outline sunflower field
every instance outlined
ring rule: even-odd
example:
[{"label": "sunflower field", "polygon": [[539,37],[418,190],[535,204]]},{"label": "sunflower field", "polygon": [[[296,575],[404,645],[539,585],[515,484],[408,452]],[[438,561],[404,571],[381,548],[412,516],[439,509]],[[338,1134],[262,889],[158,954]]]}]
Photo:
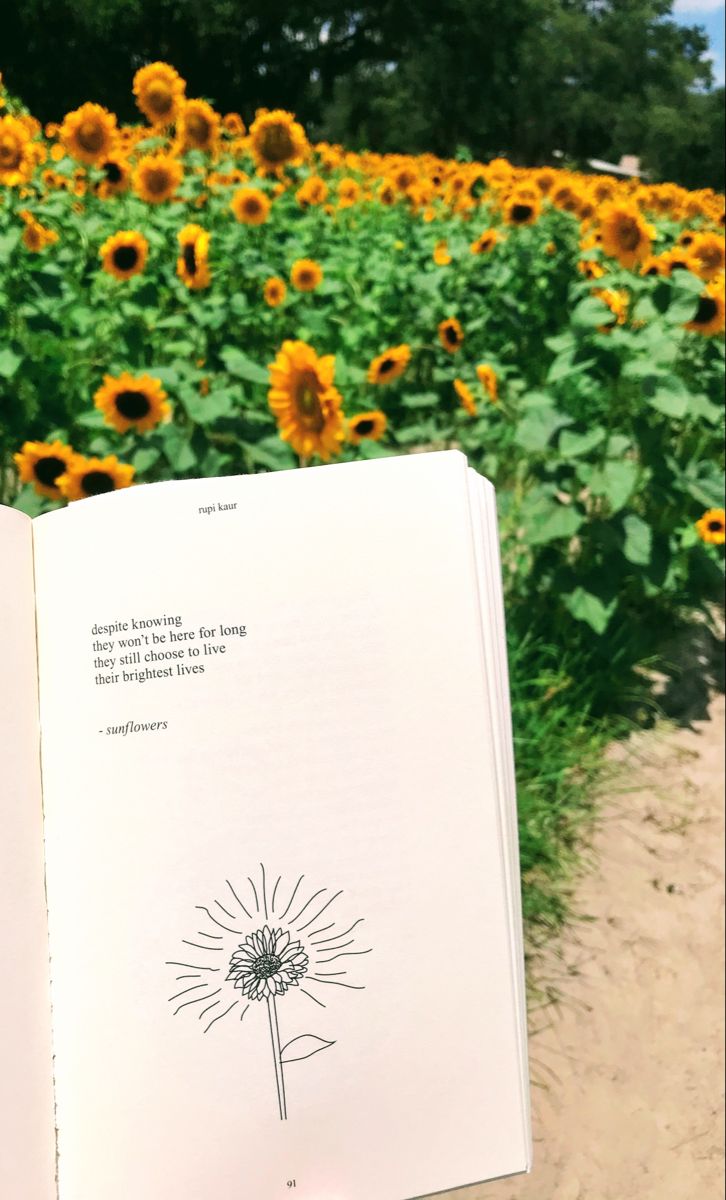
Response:
[{"label": "sunflower field", "polygon": [[533,722],[520,755],[541,803],[523,823],[523,861],[545,877],[570,837],[570,821],[538,774],[540,735],[569,745],[554,774],[566,793],[576,764],[582,769],[589,716],[622,711],[632,674],[655,655],[664,633],[720,597],[723,573],[724,198],[716,193],[541,167],[348,152],[339,145],[311,144],[302,125],[289,112],[260,110],[251,126],[186,95],[186,82],[166,63],[139,69],[132,86],[142,120],[130,127],[91,101],[46,128],[0,90],[0,500],[33,514],[109,490],[165,479],[265,471],[456,446],[497,486],[513,657],[515,706]]}]

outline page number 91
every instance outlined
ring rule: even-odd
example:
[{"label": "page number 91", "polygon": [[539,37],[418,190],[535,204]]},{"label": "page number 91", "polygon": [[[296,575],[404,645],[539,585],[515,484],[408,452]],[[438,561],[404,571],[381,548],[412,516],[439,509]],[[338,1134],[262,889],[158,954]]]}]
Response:
[{"label": "page number 91", "polygon": [[286,1185],[288,1189],[291,1189],[296,1188],[297,1184],[295,1179],[291,1179],[293,1180],[288,1180]]}]

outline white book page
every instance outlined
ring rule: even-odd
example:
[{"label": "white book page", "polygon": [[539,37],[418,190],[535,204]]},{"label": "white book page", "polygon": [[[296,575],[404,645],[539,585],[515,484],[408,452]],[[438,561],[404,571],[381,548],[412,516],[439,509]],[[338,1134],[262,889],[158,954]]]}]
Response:
[{"label": "white book page", "polygon": [[4,979],[0,995],[0,1196],[9,1200],[49,1200],[56,1196],[48,946],[44,875],[42,802],[40,767],[32,539],[32,523],[23,514],[0,506],[0,874],[0,943]]},{"label": "white book page", "polygon": [[[522,1090],[518,1009],[487,687],[482,673],[481,626],[465,459],[454,452],[249,477],[153,485],[88,501],[36,520],[36,564],[61,1200],[186,1200],[294,1196],[309,1200],[403,1200],[527,1168],[527,1122]],[[101,626],[138,625],[101,634]]]}]

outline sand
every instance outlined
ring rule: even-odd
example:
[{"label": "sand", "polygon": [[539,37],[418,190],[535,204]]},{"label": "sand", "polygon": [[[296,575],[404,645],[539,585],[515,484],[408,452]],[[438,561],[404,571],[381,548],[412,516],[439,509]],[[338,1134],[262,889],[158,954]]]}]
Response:
[{"label": "sand", "polygon": [[544,970],[562,996],[561,1004],[533,1008],[530,1049],[534,1118],[534,1167],[531,1176],[446,1193],[447,1200],[721,1200],[724,1194],[723,1155],[724,1070],[724,785],[723,780],[724,696],[711,703],[710,719],[679,730],[670,726],[639,734],[614,750],[617,779],[605,800],[593,843],[595,867],[578,884],[577,908],[589,918],[569,926],[558,957],[551,951]]}]

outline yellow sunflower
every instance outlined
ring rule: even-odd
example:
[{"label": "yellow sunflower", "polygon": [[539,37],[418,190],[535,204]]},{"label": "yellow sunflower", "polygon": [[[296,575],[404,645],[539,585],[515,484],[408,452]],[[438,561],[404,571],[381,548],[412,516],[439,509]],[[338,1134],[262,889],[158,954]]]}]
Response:
[{"label": "yellow sunflower", "polygon": [[707,510],[696,524],[696,530],[703,541],[708,544],[723,545],[726,540],[726,513],[723,508]]},{"label": "yellow sunflower", "polygon": [[320,176],[313,175],[308,177],[295,194],[297,202],[304,208],[313,206],[317,206],[324,203],[328,196],[329,191],[328,186]]},{"label": "yellow sunflower", "polygon": [[113,426],[120,434],[132,429],[139,434],[149,431],[170,415],[170,407],[160,381],[146,374],[134,376],[124,371],[120,376],[105,375],[103,384],[94,394],[94,404],[104,415],[108,424]]},{"label": "yellow sunflower", "polygon": [[658,258],[661,274],[669,275],[678,270],[687,270],[694,274],[700,274],[700,264],[692,248],[674,246],[669,250],[662,253]]},{"label": "yellow sunflower", "polygon": [[492,403],[496,403],[498,399],[498,380],[497,375],[493,367],[488,364],[481,364],[476,367],[476,373],[479,381],[485,393],[489,398]]},{"label": "yellow sunflower", "polygon": [[603,250],[608,256],[616,258],[622,267],[631,268],[650,254],[652,242],[655,232],[652,226],[648,224],[637,206],[631,202],[614,202],[603,206],[599,219]]},{"label": "yellow sunflower", "polygon": [[143,271],[148,257],[148,242],[142,234],[133,230],[122,230],[109,237],[101,247],[99,252],[104,270],[121,280],[126,280]]},{"label": "yellow sunflower", "polygon": [[462,346],[464,339],[464,332],[460,322],[454,317],[443,320],[438,326],[438,335],[441,343],[445,350],[451,353],[457,352]]},{"label": "yellow sunflower", "polygon": [[30,252],[40,253],[49,245],[53,244],[59,240],[59,234],[54,230],[44,226],[33,218],[26,220],[22,238],[23,243]]},{"label": "yellow sunflower", "polygon": [[360,413],[352,417],[348,423],[347,440],[353,445],[358,445],[364,439],[379,441],[385,432],[387,424],[386,414],[378,410],[368,412]]},{"label": "yellow sunflower", "polygon": [[406,343],[390,348],[373,359],[368,368],[367,377],[368,383],[379,384],[387,384],[401,376],[406,369],[411,359],[411,349]]},{"label": "yellow sunflower", "polygon": [[73,501],[102,494],[127,487],[131,485],[134,473],[134,466],[120,463],[115,455],[87,458],[77,454],[72,457],[66,472],[58,477],[57,484],[62,495],[68,500]]},{"label": "yellow sunflower", "polygon": [[177,124],[177,132],[184,150],[197,150],[214,153],[218,146],[221,128],[221,116],[204,100],[189,100],[184,103]]},{"label": "yellow sunflower", "polygon": [[133,89],[137,105],[152,126],[162,128],[173,123],[176,119],[184,99],[186,83],[172,66],[163,62],[155,62],[139,69],[134,76]]},{"label": "yellow sunflower", "polygon": [[518,226],[534,224],[540,215],[541,207],[539,199],[533,192],[514,192],[504,204],[504,216],[507,223]]},{"label": "yellow sunflower", "polygon": [[319,286],[323,278],[323,271],[320,265],[315,260],[307,259],[296,260],[291,269],[290,278],[291,284],[297,291],[312,292]]},{"label": "yellow sunflower", "polygon": [[606,321],[602,326],[598,326],[598,331],[602,333],[609,333],[615,326],[624,324],[627,318],[629,303],[629,297],[627,292],[610,289],[594,289],[593,294],[606,304],[613,315],[611,320]]},{"label": "yellow sunflower", "polygon": [[133,187],[137,195],[146,202],[155,204],[165,202],[174,195],[183,177],[183,167],[177,159],[168,154],[160,152],[155,154],[142,156],[133,171]]},{"label": "yellow sunflower", "polygon": [[60,139],[67,153],[78,161],[89,164],[98,164],[111,155],[117,138],[117,125],[116,116],[100,105],[88,102],[66,115],[60,129]]},{"label": "yellow sunflower", "polygon": [[470,416],[476,416],[477,412],[476,403],[472,392],[466,383],[457,377],[453,382],[453,385],[461,405]]},{"label": "yellow sunflower", "polygon": [[360,186],[356,180],[350,177],[347,177],[340,180],[337,186],[339,208],[352,207],[358,200],[360,196],[361,190]]},{"label": "yellow sunflower", "polygon": [[690,321],[684,325],[686,329],[706,336],[723,333],[726,326],[726,306],[724,296],[724,280],[723,276],[710,282],[698,300],[696,311]]},{"label": "yellow sunflower", "polygon": [[325,461],[340,452],[340,444],[346,435],[342,410],[342,399],[334,384],[335,359],[332,355],[319,357],[313,348],[305,342],[286,340],[270,368],[271,386],[268,395],[269,405],[277,420],[281,438],[289,443],[300,456],[307,457],[315,453]]},{"label": "yellow sunflower", "polygon": [[470,249],[472,254],[485,254],[491,252],[499,239],[498,231],[494,229],[489,229],[482,232],[476,240],[471,244]]},{"label": "yellow sunflower", "polygon": [[236,112],[229,112],[222,117],[222,127],[225,133],[232,137],[243,137],[246,131],[246,126],[241,116]]},{"label": "yellow sunflower", "polygon": [[97,184],[96,191],[101,199],[120,194],[128,190],[131,180],[131,166],[125,157],[117,153],[111,155],[98,164],[103,172],[105,177]]},{"label": "yellow sunflower", "polygon": [[177,260],[177,275],[187,287],[193,290],[200,290],[209,286],[211,279],[208,261],[210,234],[197,224],[188,224],[179,232],[178,236],[181,252]]},{"label": "yellow sunflower", "polygon": [[74,455],[72,448],[57,440],[51,443],[35,442],[25,442],[21,451],[13,456],[22,483],[32,483],[37,493],[52,499],[61,499],[62,495],[57,482],[59,477],[65,473]]},{"label": "yellow sunflower", "polygon": [[231,201],[231,207],[237,220],[242,223],[253,225],[261,225],[267,221],[271,210],[271,201],[267,195],[258,188],[240,188],[234,194]]},{"label": "yellow sunflower", "polygon": [[271,277],[266,280],[264,287],[264,298],[265,302],[268,306],[273,308],[282,304],[286,296],[287,288],[285,283],[280,277]]},{"label": "yellow sunflower", "polygon": [[13,116],[0,117],[0,184],[16,186],[27,181],[32,174],[35,164],[30,137],[27,128]]},{"label": "yellow sunflower", "polygon": [[712,232],[707,232],[697,236],[692,244],[691,249],[698,266],[698,273],[704,280],[709,281],[717,277],[726,268],[726,243],[724,237]]},{"label": "yellow sunflower", "polygon": [[300,165],[309,152],[310,148],[303,127],[295,121],[294,115],[283,110],[259,110],[249,132],[251,150],[259,169],[269,172],[277,172],[287,165]]},{"label": "yellow sunflower", "polygon": [[439,266],[444,266],[449,265],[452,261],[448,248],[448,244],[446,239],[440,239],[435,245],[432,257],[435,264]]}]

